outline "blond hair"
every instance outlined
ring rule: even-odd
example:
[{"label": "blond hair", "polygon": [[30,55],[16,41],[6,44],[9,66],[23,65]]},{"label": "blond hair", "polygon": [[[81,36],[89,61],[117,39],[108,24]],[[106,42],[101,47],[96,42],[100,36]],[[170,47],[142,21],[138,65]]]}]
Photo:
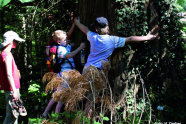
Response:
[{"label": "blond hair", "polygon": [[59,30],[57,30],[52,34],[54,41],[55,39],[60,40],[66,37],[67,37],[67,35],[65,31]]}]

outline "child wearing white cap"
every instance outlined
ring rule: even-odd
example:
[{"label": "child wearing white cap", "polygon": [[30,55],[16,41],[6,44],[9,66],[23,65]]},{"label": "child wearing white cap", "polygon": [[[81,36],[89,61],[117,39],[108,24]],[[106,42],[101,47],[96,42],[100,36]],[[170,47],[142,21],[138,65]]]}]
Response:
[{"label": "child wearing white cap", "polygon": [[[6,103],[6,116],[4,121],[3,124],[17,124],[18,122],[18,118],[19,112],[14,111],[10,103],[12,99],[19,100],[20,98],[19,87],[20,89],[20,78],[19,71],[16,64],[14,60],[14,58],[11,52],[11,49],[16,47],[19,42],[23,42],[26,41],[19,37],[19,36],[16,32],[12,31],[7,31],[3,36],[3,40],[1,44],[0,43],[0,48],[2,51],[0,55],[0,90],[4,90],[5,91]],[[25,112],[24,117],[26,114]],[[22,111],[21,108],[20,111]],[[26,111],[24,110],[23,110],[24,112]]]}]

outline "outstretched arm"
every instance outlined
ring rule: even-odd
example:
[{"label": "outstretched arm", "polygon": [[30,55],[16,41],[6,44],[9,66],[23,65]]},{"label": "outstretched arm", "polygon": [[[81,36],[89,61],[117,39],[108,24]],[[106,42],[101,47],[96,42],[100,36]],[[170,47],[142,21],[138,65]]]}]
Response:
[{"label": "outstretched arm", "polygon": [[[146,41],[153,40],[159,37],[158,34],[157,30],[158,32],[158,25],[155,25],[153,29],[145,36],[131,36],[126,38],[126,42],[137,42]],[[153,35],[154,34],[156,35]]]},{"label": "outstretched arm", "polygon": [[150,33],[145,36],[131,36],[126,38],[125,42],[141,42],[146,41],[153,40],[158,36],[154,35],[153,35]]},{"label": "outstretched arm", "polygon": [[67,39],[71,39],[70,38],[75,26],[75,23],[73,23],[70,29],[67,34]]},{"label": "outstretched arm", "polygon": [[83,33],[87,35],[87,34],[89,30],[89,28],[81,23],[79,19],[75,18],[74,22],[77,26]]},{"label": "outstretched arm", "polygon": [[84,48],[85,48],[85,43],[81,43],[79,47],[73,51],[67,54],[66,57],[68,58],[72,58],[73,57]]}]

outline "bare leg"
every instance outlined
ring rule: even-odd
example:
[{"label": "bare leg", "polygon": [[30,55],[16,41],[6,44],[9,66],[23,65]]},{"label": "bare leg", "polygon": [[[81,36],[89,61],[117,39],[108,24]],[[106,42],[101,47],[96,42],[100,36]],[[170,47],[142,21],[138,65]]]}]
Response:
[{"label": "bare leg", "polygon": [[55,113],[60,113],[60,111],[62,106],[62,102],[58,102],[58,104],[57,104],[55,109]]},{"label": "bare leg", "polygon": [[44,117],[46,117],[51,108],[55,102],[53,98],[52,98],[45,109],[44,113],[41,115]]}]

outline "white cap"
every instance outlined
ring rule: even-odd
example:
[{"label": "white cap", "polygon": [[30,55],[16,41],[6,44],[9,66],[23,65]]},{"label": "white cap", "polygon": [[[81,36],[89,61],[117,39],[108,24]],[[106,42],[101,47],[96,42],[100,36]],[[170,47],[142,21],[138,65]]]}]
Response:
[{"label": "white cap", "polygon": [[14,41],[15,40],[19,42],[24,42],[25,40],[19,37],[19,36],[16,32],[12,31],[8,31],[6,32],[5,32],[3,36],[3,40],[1,44],[0,43],[0,48],[2,48],[6,46],[10,43]]}]

